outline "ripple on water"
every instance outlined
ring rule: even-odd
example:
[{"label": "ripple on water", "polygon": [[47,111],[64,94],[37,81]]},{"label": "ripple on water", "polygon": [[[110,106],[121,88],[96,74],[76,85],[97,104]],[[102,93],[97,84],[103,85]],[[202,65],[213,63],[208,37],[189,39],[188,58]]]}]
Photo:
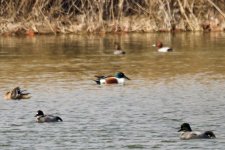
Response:
[{"label": "ripple on water", "polygon": [[[223,150],[225,145],[225,131],[224,108],[225,70],[221,67],[225,66],[224,47],[224,36],[215,40],[221,44],[219,45],[213,40],[206,43],[204,35],[199,35],[181,34],[174,36],[163,34],[157,36],[175,46],[175,53],[163,54],[158,53],[148,45],[155,40],[156,36],[141,35],[124,36],[121,41],[122,46],[126,49],[127,55],[118,58],[111,55],[111,42],[116,39],[109,36],[92,38],[79,36],[59,37],[43,36],[34,38],[39,40],[32,40],[25,38],[4,39],[0,48],[0,80],[0,86],[1,96],[6,91],[18,85],[32,94],[32,98],[25,101],[6,101],[0,96],[0,130],[1,134],[0,147],[4,149],[50,149],[54,150],[67,149],[104,149],[108,150],[123,149],[206,149],[214,149]],[[188,122],[192,125],[194,130],[213,130],[218,138],[213,140],[201,140],[183,141],[179,139],[178,129],[183,122]],[[103,74],[113,74],[117,71],[123,71],[131,80],[127,81],[125,85],[99,86],[93,81],[94,75]],[[59,115],[65,122],[36,124],[34,115],[40,109],[49,114]]]}]

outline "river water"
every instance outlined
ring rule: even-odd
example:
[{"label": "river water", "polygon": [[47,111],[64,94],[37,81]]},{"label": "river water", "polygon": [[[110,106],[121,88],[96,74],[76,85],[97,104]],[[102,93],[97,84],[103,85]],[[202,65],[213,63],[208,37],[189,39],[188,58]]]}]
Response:
[{"label": "river water", "polygon": [[[225,33],[183,33],[173,34],[165,33],[155,34],[146,34],[100,35],[77,35],[18,37],[0,37],[0,95],[0,115],[1,119],[0,126],[0,149],[19,149],[30,150],[49,149],[53,150],[78,149],[84,150],[91,149],[101,150],[156,149],[194,149],[223,150],[225,146],[225,67]],[[185,122],[190,123],[193,130],[212,130],[216,135],[218,139],[206,140],[180,140],[178,130],[180,125]],[[121,70],[131,79],[124,85],[99,86],[94,83],[94,75],[112,75]],[[31,93],[32,99],[16,101],[3,99],[4,93],[17,85]],[[54,114],[59,116],[65,121],[58,123],[36,123],[34,115],[39,108],[48,114]],[[159,39],[167,45],[173,46],[175,52],[167,53],[158,53],[156,49],[150,45]],[[123,56],[113,56],[113,42],[119,42],[127,54]]]}]

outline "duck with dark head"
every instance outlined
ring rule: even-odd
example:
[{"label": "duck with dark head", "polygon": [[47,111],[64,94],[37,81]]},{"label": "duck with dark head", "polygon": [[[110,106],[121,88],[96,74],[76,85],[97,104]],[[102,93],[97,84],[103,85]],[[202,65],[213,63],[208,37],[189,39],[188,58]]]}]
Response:
[{"label": "duck with dark head", "polygon": [[20,87],[16,87],[10,91],[6,92],[4,96],[4,99],[9,100],[15,100],[28,99],[32,97],[29,95],[31,93],[25,92],[27,90],[21,90],[21,88]]},{"label": "duck with dark head", "polygon": [[110,76],[105,76],[99,75],[101,76],[94,76],[98,79],[94,80],[97,84],[101,85],[106,84],[123,84],[125,83],[125,79],[130,80],[130,78],[129,78],[122,72],[118,72],[114,75],[116,76],[108,75]]},{"label": "duck with dark head", "polygon": [[215,134],[211,131],[200,132],[196,131],[192,131],[192,130],[189,123],[183,123],[178,131],[178,132],[182,133],[180,135],[180,139],[184,140],[195,139],[212,139],[216,138]]},{"label": "duck with dark head", "polygon": [[122,55],[126,54],[126,52],[122,50],[120,44],[117,42],[114,43],[115,50],[114,51],[114,55]]}]

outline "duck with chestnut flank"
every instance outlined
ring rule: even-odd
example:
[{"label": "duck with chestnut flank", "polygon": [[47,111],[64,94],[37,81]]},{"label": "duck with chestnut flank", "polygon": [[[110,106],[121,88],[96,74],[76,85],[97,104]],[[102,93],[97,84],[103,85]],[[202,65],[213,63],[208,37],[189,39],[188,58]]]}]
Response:
[{"label": "duck with chestnut flank", "polygon": [[130,80],[130,78],[129,78],[122,72],[118,72],[114,75],[116,76],[94,76],[98,79],[94,80],[97,84],[101,85],[106,84],[123,84],[125,83],[125,79]]}]

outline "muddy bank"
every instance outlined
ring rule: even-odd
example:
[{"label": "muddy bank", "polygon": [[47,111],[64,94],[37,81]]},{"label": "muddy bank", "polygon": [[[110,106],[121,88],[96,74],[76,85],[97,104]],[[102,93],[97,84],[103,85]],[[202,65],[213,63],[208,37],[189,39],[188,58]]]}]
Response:
[{"label": "muddy bank", "polygon": [[167,32],[194,31],[192,32],[200,31],[204,32],[217,31],[225,32],[225,5],[224,0],[194,0],[190,1],[186,0],[138,0],[134,1],[130,0],[99,0],[95,0],[91,1],[87,0],[78,1],[68,0],[48,0],[42,1],[24,0],[17,2],[11,0],[7,1],[3,0],[0,4],[1,9],[0,14],[0,35],[27,35],[32,36],[36,34],[55,34],[78,33],[119,33],[142,32]]}]

